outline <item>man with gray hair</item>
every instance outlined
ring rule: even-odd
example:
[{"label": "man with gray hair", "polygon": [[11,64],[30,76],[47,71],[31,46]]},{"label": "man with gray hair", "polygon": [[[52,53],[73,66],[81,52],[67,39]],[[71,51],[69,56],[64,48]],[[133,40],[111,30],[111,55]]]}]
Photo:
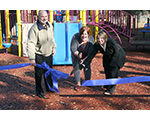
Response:
[{"label": "man with gray hair", "polygon": [[[52,62],[53,56],[55,53],[56,44],[54,39],[53,32],[53,28],[52,24],[48,22],[48,15],[46,11],[44,10],[40,10],[38,14],[38,18],[37,22],[33,25],[29,31],[28,36],[28,54],[31,65],[34,66],[35,72],[35,77],[36,91],[36,95],[41,98],[46,98],[43,91],[41,84],[42,76],[42,75],[47,71],[41,68],[36,67],[36,63],[41,64],[45,61],[50,67],[51,69],[52,67]],[[53,85],[51,77],[51,75],[50,74],[47,78],[47,79],[48,82],[51,88]],[[45,77],[44,77],[46,89],[47,92],[51,92],[49,89],[47,84],[46,83]]]}]

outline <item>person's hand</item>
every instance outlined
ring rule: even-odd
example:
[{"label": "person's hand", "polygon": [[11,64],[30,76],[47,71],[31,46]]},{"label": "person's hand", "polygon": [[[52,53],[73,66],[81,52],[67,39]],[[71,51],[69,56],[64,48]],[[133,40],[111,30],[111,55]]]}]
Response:
[{"label": "person's hand", "polygon": [[83,41],[82,40],[81,45],[86,45],[87,41],[87,40]]},{"label": "person's hand", "polygon": [[83,63],[87,57],[87,55],[85,58],[80,60],[80,64],[84,64]]},{"label": "person's hand", "polygon": [[36,64],[35,60],[31,60],[30,62],[32,66],[36,66]]},{"label": "person's hand", "polygon": [[84,61],[82,58],[80,61],[80,63],[81,65]]},{"label": "person's hand", "polygon": [[85,66],[84,64],[79,64],[79,69],[82,70],[82,68],[86,67]]},{"label": "person's hand", "polygon": [[82,53],[79,54],[79,59],[83,58],[82,57]]},{"label": "person's hand", "polygon": [[52,56],[56,55],[55,54],[55,49],[53,49],[52,52]]}]

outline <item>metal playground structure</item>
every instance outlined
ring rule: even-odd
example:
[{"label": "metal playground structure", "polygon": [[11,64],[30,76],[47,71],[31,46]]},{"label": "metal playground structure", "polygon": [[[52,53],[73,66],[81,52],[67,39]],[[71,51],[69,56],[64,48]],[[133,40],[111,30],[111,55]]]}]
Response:
[{"label": "metal playground structure", "polygon": [[[119,35],[123,35],[128,38],[129,44],[129,48],[131,44],[131,36],[133,35],[137,35],[138,31],[134,29],[139,27],[138,26],[138,16],[136,15],[132,15],[124,11],[120,10],[64,10],[62,13],[62,10],[47,10],[48,14],[48,21],[54,25],[54,37],[56,41],[56,44],[61,44],[60,46],[58,45],[58,47],[62,47],[63,47],[64,51],[61,54],[67,54],[62,57],[66,61],[70,61],[70,52],[67,51],[69,51],[70,43],[72,36],[77,32],[79,32],[79,29],[83,26],[84,26],[88,25],[91,29],[91,35],[95,38],[95,42],[97,40],[96,36],[98,32],[99,28],[103,30],[107,33],[109,37],[114,39],[115,40],[121,45],[122,45],[122,41]],[[18,56],[22,56],[22,37],[23,24],[33,24],[37,19],[38,11],[40,10],[12,10],[14,11],[8,10],[1,10],[0,13],[0,49],[4,49],[4,48],[8,49],[8,52],[12,51],[11,50],[11,44],[13,40],[17,41],[18,51]],[[60,48],[61,50],[57,49],[59,50],[56,50],[56,54],[58,51],[62,51],[62,48]],[[59,63],[62,64],[66,64],[68,63],[66,62],[64,63]],[[67,64],[71,64],[71,62],[70,62]],[[57,59],[57,54],[56,57]],[[58,63],[57,61],[56,64]]]}]

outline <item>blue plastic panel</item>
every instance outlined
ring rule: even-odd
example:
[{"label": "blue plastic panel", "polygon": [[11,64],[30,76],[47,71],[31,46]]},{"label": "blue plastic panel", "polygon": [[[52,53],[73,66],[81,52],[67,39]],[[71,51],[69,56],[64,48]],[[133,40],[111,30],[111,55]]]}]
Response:
[{"label": "blue plastic panel", "polygon": [[53,63],[54,65],[61,64],[65,64],[63,62],[65,61],[66,55],[66,27],[65,23],[58,23],[54,22],[54,38],[57,46],[56,51],[56,53],[53,58]]},{"label": "blue plastic panel", "polygon": [[72,63],[71,57],[71,53],[70,48],[71,40],[74,34],[79,32],[80,27],[82,27],[82,22],[81,24],[77,23],[71,23],[67,22],[67,24],[63,23],[58,23],[54,22],[54,36],[57,47],[56,49],[56,53],[53,58],[53,65],[71,65]]},{"label": "blue plastic panel", "polygon": [[66,48],[67,46],[66,50],[67,48],[67,55],[68,63],[72,64],[71,55],[70,46],[72,38],[74,34],[78,33],[80,28],[79,27],[79,23],[71,23],[67,22],[67,43]]}]

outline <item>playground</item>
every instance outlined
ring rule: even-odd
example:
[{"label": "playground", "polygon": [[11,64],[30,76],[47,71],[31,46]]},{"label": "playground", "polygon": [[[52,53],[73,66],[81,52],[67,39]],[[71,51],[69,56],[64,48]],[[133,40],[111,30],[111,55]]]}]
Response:
[{"label": "playground", "polygon": [[[62,79],[58,80],[58,90],[61,92],[58,94],[45,92],[47,99],[38,98],[35,94],[35,89],[34,68],[31,66],[27,66],[22,68],[7,70],[0,71],[0,109],[3,110],[150,110],[150,83],[147,82],[120,84],[117,85],[115,93],[113,95],[107,96],[103,95],[103,89],[99,86],[87,87],[83,86],[79,92],[74,90],[75,83],[75,79],[73,75],[67,79]],[[150,60],[150,46],[145,44],[137,44],[132,44],[133,40],[149,41],[150,36],[148,32],[143,39],[143,35],[137,27],[137,23],[136,14],[134,17],[128,13],[120,10],[109,11],[105,10],[85,11],[66,11],[66,22],[57,21],[57,17],[62,15],[58,12],[49,10],[49,21],[53,23],[54,27],[54,36],[59,48],[59,39],[62,38],[60,45],[64,51],[61,58],[59,52],[61,50],[56,48],[56,56],[54,56],[54,64],[53,69],[55,69],[68,74],[72,71],[72,67],[70,57],[70,52],[69,47],[70,40],[74,33],[78,32],[81,26],[88,25],[91,29],[91,35],[93,35],[96,41],[96,36],[95,36],[99,29],[102,29],[107,32],[107,34],[118,42],[125,50],[127,55],[126,62],[124,66],[121,70],[119,76],[121,78],[136,76],[150,76],[150,66],[149,68]],[[23,56],[23,44],[21,43],[22,37],[21,30],[21,21],[24,21],[24,23],[31,23],[35,20],[36,16],[36,11],[31,11],[32,14],[27,14],[23,17],[20,16],[24,14],[23,11],[17,11],[14,14],[18,15],[19,13],[20,18],[17,18],[18,22],[14,22],[18,29],[15,29],[16,33],[19,33],[11,37],[10,28],[9,30],[5,29],[5,40],[1,35],[0,37],[2,38],[1,43],[11,43],[11,47],[2,46],[0,50],[0,66],[10,65],[30,62],[27,56]],[[102,66],[102,54],[97,54],[93,60],[91,66],[92,71],[92,75],[91,80],[101,79],[105,79],[104,70]],[[58,38],[58,34],[61,27],[62,34]],[[82,80],[84,80],[84,75],[82,70],[81,75]],[[7,24],[5,28],[10,25],[6,22]],[[42,85],[45,90],[43,81]],[[6,19],[6,21],[12,21],[7,19]]]}]

